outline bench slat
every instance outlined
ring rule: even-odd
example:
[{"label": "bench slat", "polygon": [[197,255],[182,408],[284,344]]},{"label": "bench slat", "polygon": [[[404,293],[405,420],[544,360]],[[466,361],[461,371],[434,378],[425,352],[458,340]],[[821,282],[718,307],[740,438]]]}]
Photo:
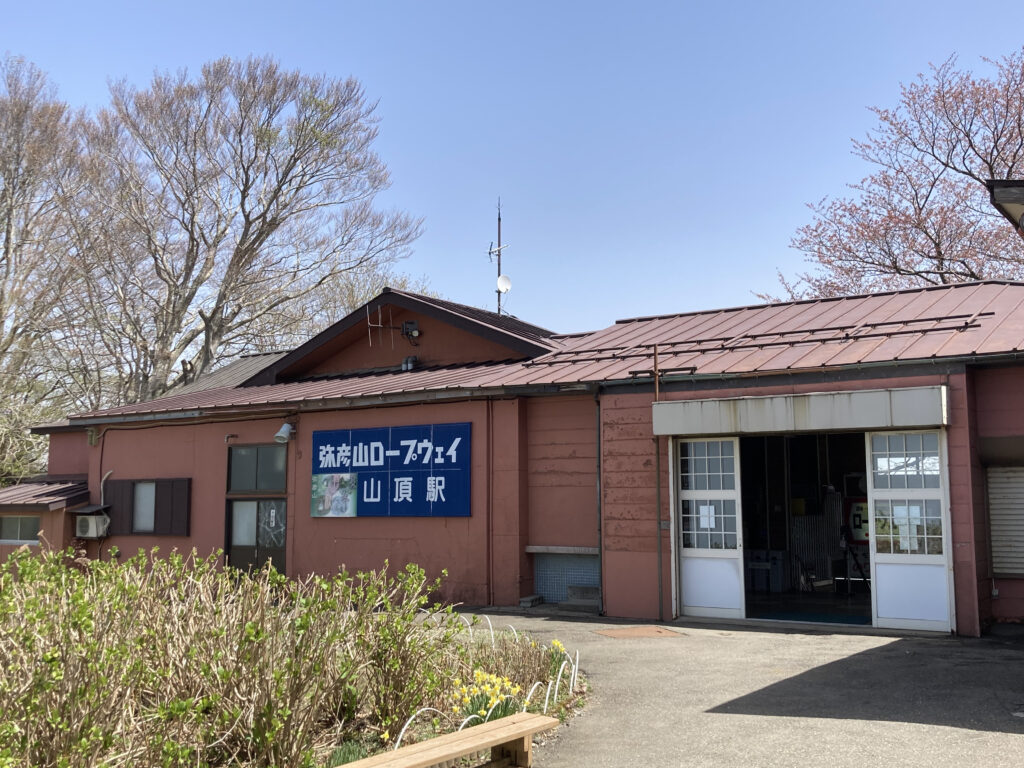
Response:
[{"label": "bench slat", "polygon": [[425,768],[470,754],[530,737],[534,734],[556,727],[560,722],[555,718],[529,713],[519,713],[483,724],[466,727],[461,731],[440,736],[363,759],[349,764],[353,768],[380,768],[384,766],[392,766],[404,768]]}]

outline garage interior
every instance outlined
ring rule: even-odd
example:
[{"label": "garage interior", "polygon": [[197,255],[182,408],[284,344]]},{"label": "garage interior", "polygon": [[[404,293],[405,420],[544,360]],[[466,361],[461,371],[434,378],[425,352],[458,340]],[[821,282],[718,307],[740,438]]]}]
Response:
[{"label": "garage interior", "polygon": [[866,479],[865,436],[863,432],[752,436],[740,439],[742,524],[743,528],[746,617],[756,619],[856,624],[872,623]]}]

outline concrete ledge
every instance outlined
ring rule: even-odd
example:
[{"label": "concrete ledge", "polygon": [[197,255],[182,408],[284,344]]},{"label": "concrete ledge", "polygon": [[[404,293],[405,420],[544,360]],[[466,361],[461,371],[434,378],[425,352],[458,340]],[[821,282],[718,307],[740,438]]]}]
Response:
[{"label": "concrete ledge", "polygon": [[527,545],[525,548],[526,553],[537,554],[556,554],[579,555],[599,555],[599,548],[595,547],[561,546],[533,545]]}]

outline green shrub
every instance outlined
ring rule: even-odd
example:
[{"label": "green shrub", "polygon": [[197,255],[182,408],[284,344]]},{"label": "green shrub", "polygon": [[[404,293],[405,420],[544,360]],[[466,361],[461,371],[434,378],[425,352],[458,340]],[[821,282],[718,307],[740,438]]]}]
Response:
[{"label": "green shrub", "polygon": [[[473,641],[457,613],[430,602],[439,585],[414,564],[399,570],[290,580],[269,567],[250,574],[219,567],[218,558],[140,553],[124,562],[74,559],[72,553],[22,551],[0,564],[0,768],[76,768],[136,766],[226,766],[300,768],[344,763],[391,744],[413,712],[429,705],[449,715],[431,718],[430,732],[457,727],[465,711],[452,712],[452,681],[487,674],[486,701],[471,700],[476,710],[499,694],[494,715],[514,713],[533,682],[548,679],[550,667],[563,658],[562,650],[543,648],[524,636],[495,635],[490,642],[479,632]],[[408,741],[425,735],[426,722],[406,735]]]}]

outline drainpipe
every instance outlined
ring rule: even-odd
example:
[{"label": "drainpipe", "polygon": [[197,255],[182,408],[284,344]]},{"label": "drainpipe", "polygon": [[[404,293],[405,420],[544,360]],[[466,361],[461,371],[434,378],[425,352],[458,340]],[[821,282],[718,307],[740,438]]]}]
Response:
[{"label": "drainpipe", "polygon": [[494,466],[493,454],[494,450],[494,431],[493,400],[488,398],[486,407],[487,441],[486,469],[487,483],[486,526],[486,551],[487,605],[494,606],[493,551],[493,542]]},{"label": "drainpipe", "polygon": [[660,438],[656,435],[653,439],[655,450],[656,512],[655,518],[656,524],[657,565],[658,577],[658,609],[659,621],[664,621],[663,590],[663,558],[661,529],[662,495],[660,482],[661,468]]},{"label": "drainpipe", "polygon": [[596,463],[597,520],[598,546],[599,592],[599,615],[605,615],[603,595],[604,595],[603,540],[602,517],[602,482],[601,409],[599,395],[599,386],[595,383],[593,387],[595,407]]},{"label": "drainpipe", "polygon": [[[659,621],[664,621],[663,592],[663,560],[661,528],[662,497],[660,480],[661,474],[661,463],[660,440],[659,436],[654,436],[655,462],[656,510],[655,509],[656,535],[657,569],[658,595],[658,611]],[[653,352],[654,401],[658,402],[660,398],[660,385],[659,354],[658,345],[654,344]]]}]

